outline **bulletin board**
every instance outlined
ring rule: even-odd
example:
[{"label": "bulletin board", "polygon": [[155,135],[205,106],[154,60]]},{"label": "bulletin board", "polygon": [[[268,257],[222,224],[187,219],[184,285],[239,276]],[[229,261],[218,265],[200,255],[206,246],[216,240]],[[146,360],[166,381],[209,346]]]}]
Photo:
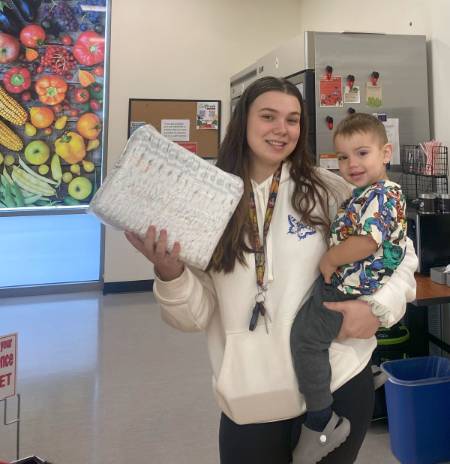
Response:
[{"label": "bulletin board", "polygon": [[[217,158],[220,140],[221,100],[190,100],[168,99],[129,99],[128,137],[140,126],[148,123],[155,127],[159,132],[193,152],[204,158]],[[174,130],[170,132],[171,125]]]}]

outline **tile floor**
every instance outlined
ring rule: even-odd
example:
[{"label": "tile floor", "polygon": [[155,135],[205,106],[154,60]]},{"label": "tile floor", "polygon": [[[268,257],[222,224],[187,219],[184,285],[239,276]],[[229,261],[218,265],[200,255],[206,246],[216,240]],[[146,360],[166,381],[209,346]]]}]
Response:
[{"label": "tile floor", "polygon": [[[218,464],[217,440],[218,414],[210,386],[210,372],[204,335],[179,333],[160,321],[159,311],[151,293],[140,293],[103,296],[96,292],[74,294],[0,299],[0,335],[15,332],[19,333],[18,390],[22,396],[21,457],[35,454],[57,464],[120,464],[134,462],[156,464]],[[398,462],[390,453],[386,423],[374,423],[368,435],[356,463],[361,464],[373,463],[394,464]],[[13,426],[4,427],[0,422],[0,459],[11,460],[15,458],[15,430]],[[8,409],[13,416],[15,403],[9,400]],[[0,402],[0,421],[4,413]]]}]

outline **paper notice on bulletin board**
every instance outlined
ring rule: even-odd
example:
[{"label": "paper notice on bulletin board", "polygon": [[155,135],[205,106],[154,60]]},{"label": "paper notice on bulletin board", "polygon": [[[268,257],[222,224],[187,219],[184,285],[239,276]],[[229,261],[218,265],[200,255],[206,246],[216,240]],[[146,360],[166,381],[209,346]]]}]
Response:
[{"label": "paper notice on bulletin board", "polygon": [[387,120],[383,122],[386,132],[389,143],[391,143],[393,147],[392,157],[391,164],[398,165],[400,164],[400,153],[399,130],[399,118],[387,118]]},{"label": "paper notice on bulletin board", "polygon": [[129,132],[130,137],[138,128],[147,124],[145,121],[131,121],[130,123]]},{"label": "paper notice on bulletin board", "polygon": [[342,84],[342,76],[332,76],[329,80],[326,76],[320,77],[320,107],[343,107]]},{"label": "paper notice on bulletin board", "polygon": [[190,119],[161,119],[161,134],[170,140],[175,141],[190,141]]}]

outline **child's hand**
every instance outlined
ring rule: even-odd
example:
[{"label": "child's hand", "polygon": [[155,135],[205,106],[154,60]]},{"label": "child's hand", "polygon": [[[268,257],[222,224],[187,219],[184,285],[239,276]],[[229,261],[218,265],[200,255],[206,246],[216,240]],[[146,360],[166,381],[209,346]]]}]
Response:
[{"label": "child's hand", "polygon": [[324,279],[325,283],[331,284],[331,277],[333,273],[337,270],[337,266],[333,265],[328,257],[326,253],[322,258],[320,262],[319,267]]}]

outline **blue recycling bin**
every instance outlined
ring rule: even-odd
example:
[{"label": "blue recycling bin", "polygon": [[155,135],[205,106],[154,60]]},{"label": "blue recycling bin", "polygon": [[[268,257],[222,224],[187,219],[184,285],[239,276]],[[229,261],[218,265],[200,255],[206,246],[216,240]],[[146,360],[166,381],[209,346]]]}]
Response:
[{"label": "blue recycling bin", "polygon": [[450,359],[436,356],[430,356],[389,361],[382,363],[381,367],[388,377],[385,387],[391,449],[396,458],[403,464],[433,464],[450,462]]}]

